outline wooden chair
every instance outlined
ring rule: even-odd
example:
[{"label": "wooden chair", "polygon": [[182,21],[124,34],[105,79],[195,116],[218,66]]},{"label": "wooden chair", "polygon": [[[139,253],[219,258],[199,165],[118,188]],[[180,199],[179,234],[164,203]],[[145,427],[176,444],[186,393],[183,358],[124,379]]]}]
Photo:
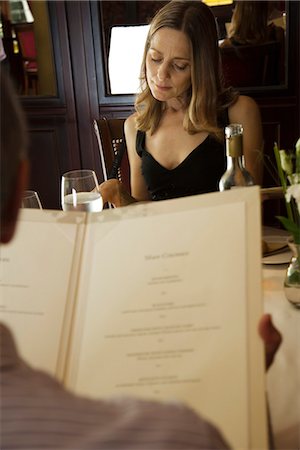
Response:
[{"label": "wooden chair", "polygon": [[112,178],[116,178],[121,182],[122,182],[129,193],[131,192],[130,185],[130,170],[123,129],[125,119],[111,119],[104,117],[101,118],[93,121],[94,130],[96,135],[103,174],[105,180]]},{"label": "wooden chair", "polygon": [[15,24],[14,27],[16,35],[23,64],[24,78],[24,94],[27,95],[30,93],[30,89],[32,89],[34,95],[38,95],[38,74],[37,55],[35,43],[35,38],[34,33],[33,24],[29,23],[22,23],[18,24]]}]

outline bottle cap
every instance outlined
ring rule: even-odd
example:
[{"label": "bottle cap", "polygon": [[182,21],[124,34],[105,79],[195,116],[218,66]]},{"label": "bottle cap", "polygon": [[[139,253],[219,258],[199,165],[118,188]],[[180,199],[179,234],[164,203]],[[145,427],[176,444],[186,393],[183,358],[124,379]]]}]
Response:
[{"label": "bottle cap", "polygon": [[243,133],[243,127],[241,124],[233,123],[225,127],[225,134],[226,138],[227,138],[238,135],[242,135]]}]

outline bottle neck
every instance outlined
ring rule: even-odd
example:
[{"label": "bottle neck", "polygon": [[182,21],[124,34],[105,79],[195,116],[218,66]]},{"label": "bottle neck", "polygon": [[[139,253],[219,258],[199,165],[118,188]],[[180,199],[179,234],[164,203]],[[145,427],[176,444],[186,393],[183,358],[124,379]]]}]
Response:
[{"label": "bottle neck", "polygon": [[238,169],[243,170],[244,168],[244,159],[243,155],[239,156],[231,156],[227,155],[227,170],[230,169]]}]

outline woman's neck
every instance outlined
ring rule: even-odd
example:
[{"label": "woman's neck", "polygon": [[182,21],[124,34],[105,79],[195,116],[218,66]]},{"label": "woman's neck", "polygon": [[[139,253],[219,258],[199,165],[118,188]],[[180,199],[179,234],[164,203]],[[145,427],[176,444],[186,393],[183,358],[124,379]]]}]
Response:
[{"label": "woman's neck", "polygon": [[182,97],[176,97],[178,98],[173,98],[165,102],[164,110],[166,111],[167,110],[174,112],[185,111],[187,107],[187,99]]}]

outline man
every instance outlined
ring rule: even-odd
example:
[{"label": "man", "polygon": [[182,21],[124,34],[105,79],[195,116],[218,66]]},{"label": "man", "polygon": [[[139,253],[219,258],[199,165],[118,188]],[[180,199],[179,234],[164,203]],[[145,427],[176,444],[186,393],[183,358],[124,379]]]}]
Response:
[{"label": "man", "polygon": [[[56,380],[44,373],[30,368],[19,356],[11,333],[4,325],[0,323],[0,336],[1,362],[0,366],[1,418],[1,433],[0,446],[2,450],[10,448],[19,449],[61,449],[134,450],[170,450],[225,449],[229,448],[218,430],[184,405],[126,399],[104,400],[95,401],[76,396],[66,391]],[[23,116],[18,103],[13,94],[10,82],[2,74],[1,79],[1,208],[1,243],[7,243],[12,239],[14,232],[23,190],[25,188],[28,174],[28,163],[26,157],[27,141]],[[267,318],[262,327],[270,338],[270,332],[276,332],[277,340],[269,339],[270,355],[274,353],[279,344],[280,337]]]}]

